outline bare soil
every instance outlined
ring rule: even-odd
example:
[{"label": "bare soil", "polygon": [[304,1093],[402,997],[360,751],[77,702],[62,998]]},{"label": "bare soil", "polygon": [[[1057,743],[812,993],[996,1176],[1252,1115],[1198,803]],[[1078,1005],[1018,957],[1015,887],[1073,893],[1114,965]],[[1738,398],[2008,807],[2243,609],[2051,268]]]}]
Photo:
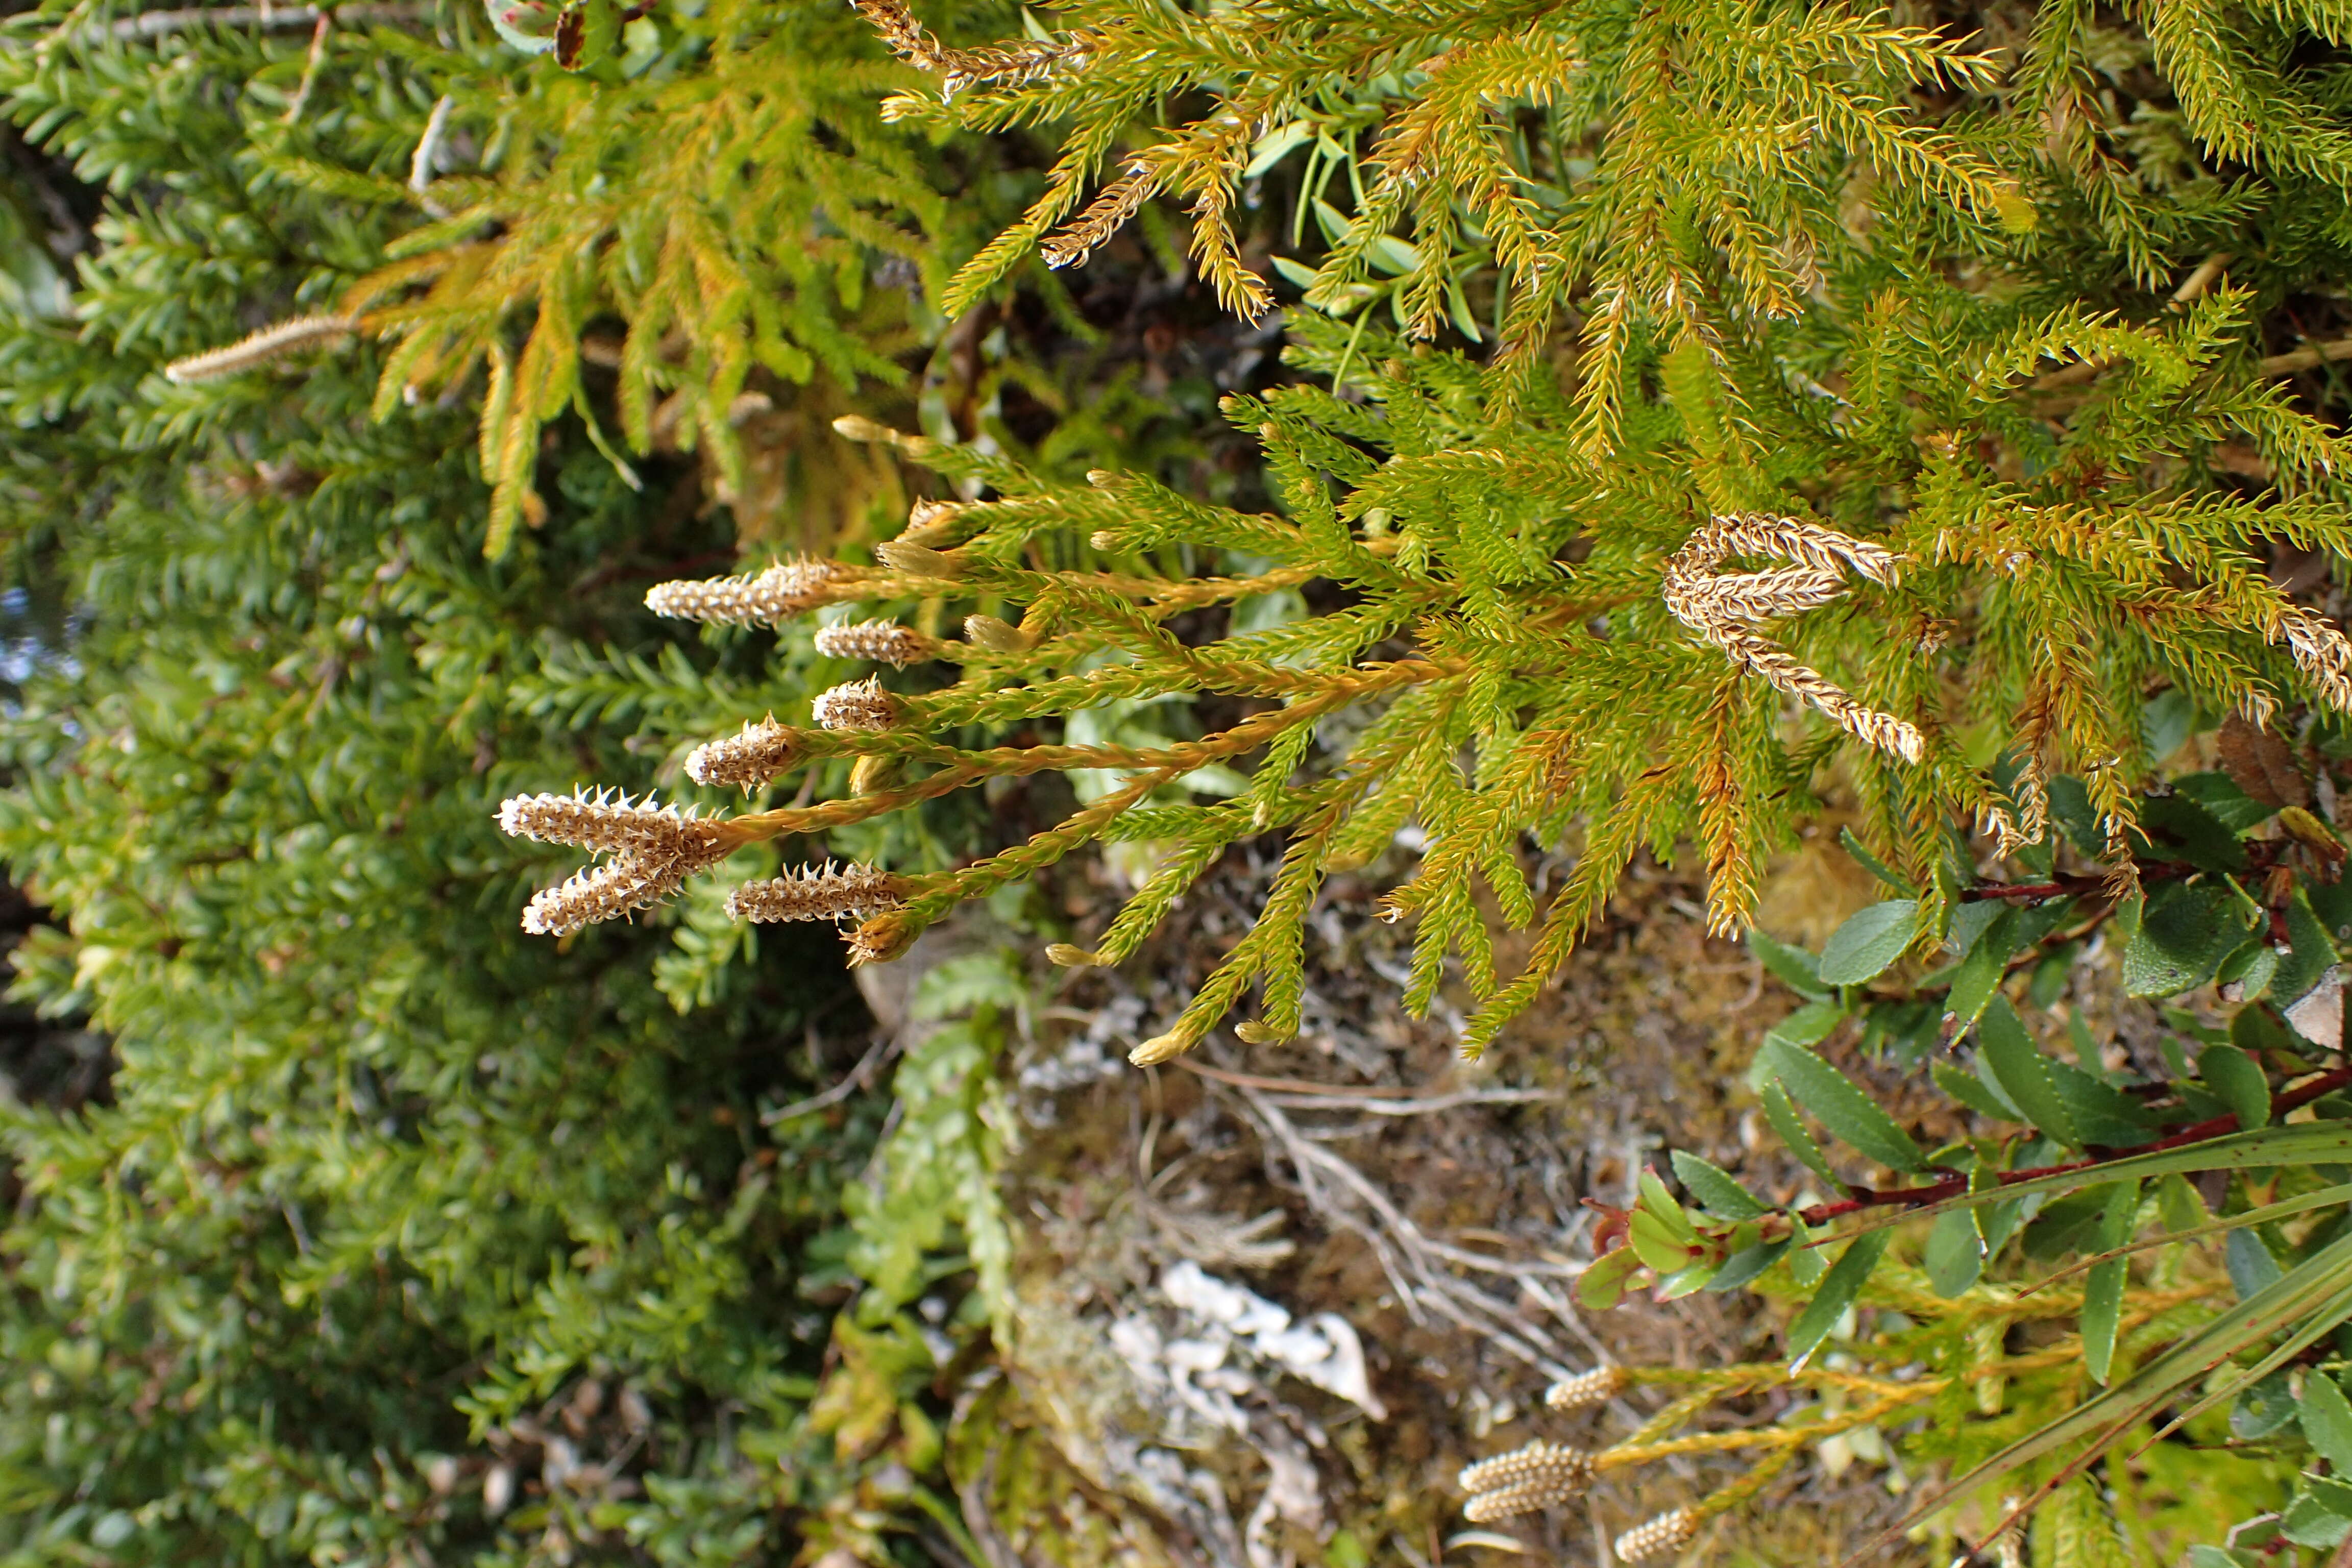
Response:
[{"label": "bare soil", "polygon": [[[1636,1296],[1604,1314],[1573,1307],[1573,1272],[1591,1257],[1591,1202],[1624,1206],[1642,1168],[1673,1147],[1694,1151],[1787,1199],[1805,1174],[1760,1132],[1744,1070],[1763,1031],[1795,1005],[1740,945],[1706,936],[1696,880],[1646,861],[1634,867],[1610,918],[1481,1063],[1459,1058],[1462,994],[1413,1019],[1400,1005],[1412,932],[1375,917],[1379,869],[1330,886],[1310,927],[1307,1028],[1294,1043],[1250,1047],[1222,1030],[1186,1060],[1150,1074],[1126,1066],[1125,1050],[1160,1028],[1250,923],[1273,866],[1234,856],[1197,889],[1149,950],[1118,971],[1075,970],[1023,1054],[1013,1205],[1025,1233],[1006,1442],[989,1450],[1031,1479],[990,1476],[998,1567],[1079,1559],[1263,1568],[1290,1563],[1530,1562],[1604,1565],[1616,1533],[1738,1478],[1738,1461],[1683,1461],[1604,1477],[1581,1503],[1478,1528],[1462,1519],[1461,1468],[1537,1437],[1601,1447],[1664,1402],[1644,1393],[1572,1416],[1547,1412],[1541,1395],[1554,1377],[1606,1363],[1688,1366],[1775,1356],[1781,1324],[1746,1295],[1699,1295],[1663,1306]],[[1171,1343],[1201,1327],[1167,1300],[1164,1271],[1185,1261],[1273,1301],[1300,1321],[1337,1312],[1358,1335],[1381,1417],[1241,1352],[1170,1392],[1118,1352],[1142,1321]],[[1838,1562],[1899,1512],[1902,1479],[1874,1464],[1806,1460],[1750,1507],[1714,1522],[1684,1559],[1762,1564]],[[1873,893],[1833,850],[1781,867],[1769,927],[1814,942]],[[1123,891],[1098,866],[1062,893],[1082,930],[1102,925]],[[1202,1382],[1228,1388],[1245,1430],[1191,1409]],[[1718,1411],[1704,1421],[1771,1421],[1782,1411],[1769,1398]]]}]

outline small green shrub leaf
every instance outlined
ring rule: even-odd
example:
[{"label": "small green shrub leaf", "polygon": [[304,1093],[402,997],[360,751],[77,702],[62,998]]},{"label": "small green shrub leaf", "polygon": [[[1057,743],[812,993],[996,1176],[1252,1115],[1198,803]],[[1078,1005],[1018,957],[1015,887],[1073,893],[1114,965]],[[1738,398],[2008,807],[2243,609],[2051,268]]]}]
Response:
[{"label": "small green shrub leaf", "polygon": [[1771,1211],[1769,1207],[1753,1195],[1731,1175],[1704,1159],[1683,1151],[1674,1151],[1670,1157],[1675,1173],[1706,1211],[1733,1220],[1756,1219]]},{"label": "small green shrub leaf", "polygon": [[1866,847],[1850,827],[1841,827],[1840,843],[1849,855],[1884,884],[1907,900],[1917,900],[1919,890],[1911,881],[1902,877]]},{"label": "small green shrub leaf", "polygon": [[1596,1259],[1577,1279],[1577,1294],[1580,1303],[1594,1310],[1609,1310],[1621,1300],[1629,1279],[1644,1267],[1642,1258],[1630,1246],[1617,1247]]},{"label": "small green shrub leaf", "polygon": [[2290,1388],[2288,1374],[2280,1369],[2242,1389],[2232,1402],[2229,1416],[2230,1433],[2240,1441],[2250,1441],[2271,1436],[2296,1420],[2297,1407]]},{"label": "small green shrub leaf", "polygon": [[1793,1242],[1785,1240],[1754,1246],[1733,1254],[1716,1273],[1705,1288],[1709,1293],[1724,1293],[1748,1284],[1790,1250]]},{"label": "small green shrub leaf", "polygon": [[2143,1106],[2103,1079],[2063,1060],[2044,1056],[2049,1071],[2076,1130],[2087,1146],[2123,1148],[2147,1142],[2153,1135],[2155,1121]]},{"label": "small green shrub leaf", "polygon": [[2248,1227],[2231,1231],[2224,1250],[2225,1266],[2241,1301],[2252,1299],[2256,1293],[2275,1284],[2282,1277],[2281,1265],[2257,1233]]},{"label": "small green shrub leaf", "polygon": [[1815,1000],[1828,996],[1830,989],[1822,983],[1819,958],[1805,949],[1780,942],[1758,928],[1751,927],[1747,935],[1748,948],[1770,973],[1801,994]]},{"label": "small green shrub leaf", "polygon": [[2004,977],[2007,963],[2021,944],[2021,916],[2015,909],[2002,909],[1984,929],[1953,973],[1946,1005],[1957,1035],[1973,1027]]},{"label": "small green shrub leaf", "polygon": [[1983,1079],[1940,1059],[1930,1063],[1930,1078],[1944,1092],[1989,1119],[2023,1123],[2023,1114],[2005,1100],[1996,1087]]},{"label": "small green shrub leaf", "polygon": [[2300,886],[2289,899],[2284,913],[2289,946],[2270,983],[2270,993],[2282,1006],[2289,1007],[2311,992],[2337,961],[2336,946]]},{"label": "small green shrub leaf", "polygon": [[1832,1000],[1808,1003],[1782,1019],[1767,1033],[1766,1041],[1781,1040],[1799,1046],[1809,1047],[1826,1037],[1850,1015]]},{"label": "small green shrub leaf", "polygon": [[2251,1131],[2266,1126],[2271,1116],[2271,1093],[2263,1069],[2247,1053],[2231,1045],[2212,1045],[2206,1047],[2198,1059],[2199,1075],[2205,1087],[2237,1117],[2241,1129]]},{"label": "small green shrub leaf", "polygon": [[1948,1298],[1958,1297],[1975,1285],[1982,1271],[1986,1251],[1973,1212],[1958,1208],[1940,1215],[1931,1227],[1922,1259],[1930,1283],[1938,1295]]},{"label": "small green shrub leaf", "polygon": [[[2079,1321],[2085,1368],[2094,1382],[2103,1385],[2108,1382],[2130,1259],[2117,1256],[2099,1262],[2089,1270]],[[2139,1183],[2125,1181],[2105,1189],[2096,1243],[2102,1253],[2123,1247],[2130,1239],[2139,1204]]]},{"label": "small green shrub leaf", "polygon": [[2000,996],[1987,1007],[1978,1029],[1980,1065],[1988,1068],[2005,1099],[2018,1107],[2031,1124],[2053,1140],[2071,1148],[2082,1145],[2073,1115],[2052,1074],[2052,1061],[2042,1054],[2007,998]]},{"label": "small green shrub leaf", "polygon": [[2307,1439],[2339,1474],[2352,1474],[2352,1405],[2335,1378],[2316,1370],[2306,1373],[2299,1405],[2301,1426]]},{"label": "small green shrub leaf", "polygon": [[1856,1238],[1822,1279],[1812,1298],[1790,1328],[1788,1348],[1792,1370],[1802,1365],[1832,1331],[1842,1316],[1855,1300],[1885,1252],[1892,1237],[1889,1232],[1877,1231]]},{"label": "small green shrub leaf", "polygon": [[1777,1135],[1806,1168],[1841,1193],[1846,1189],[1797,1112],[1786,1090],[1776,1081],[1767,1082],[1760,1095],[1765,1112]]},{"label": "small green shrub leaf", "polygon": [[2143,853],[2157,858],[2184,862],[2207,871],[2230,872],[2245,869],[2246,855],[2237,834],[2212,812],[2182,792],[2141,801],[2137,838]]},{"label": "small green shrub leaf", "polygon": [[1845,921],[1831,937],[1820,960],[1819,977],[1825,985],[1858,984],[1876,976],[1896,961],[1914,940],[1918,931],[1919,905],[1914,899],[1886,900],[1865,908]]},{"label": "small green shrub leaf", "polygon": [[2138,930],[2125,948],[2121,974],[2126,994],[2140,997],[2169,996],[2191,990],[2210,981],[2225,958],[2243,942],[2248,930],[2236,894],[2228,886],[2212,883],[2168,883],[2147,897]]},{"label": "small green shrub leaf", "polygon": [[1787,1041],[1768,1039],[1763,1053],[1768,1071],[1832,1134],[1866,1157],[1895,1170],[1915,1173],[1927,1168],[1923,1152],[1898,1122],[1835,1068],[1811,1049]]},{"label": "small green shrub leaf", "polygon": [[2278,1519],[2279,1534],[2293,1544],[2325,1550],[2340,1544],[2347,1535],[2352,1535],[2352,1489],[2339,1487],[2321,1491],[2318,1478],[2305,1478],[2305,1489],[2290,1501]]}]

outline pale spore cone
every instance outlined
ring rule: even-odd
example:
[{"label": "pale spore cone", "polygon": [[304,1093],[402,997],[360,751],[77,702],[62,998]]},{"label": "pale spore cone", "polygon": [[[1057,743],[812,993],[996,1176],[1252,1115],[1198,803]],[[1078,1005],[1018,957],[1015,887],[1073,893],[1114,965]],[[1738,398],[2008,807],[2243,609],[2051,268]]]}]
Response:
[{"label": "pale spore cone", "polygon": [[1464,1513],[1473,1522],[1489,1522],[1559,1505],[1584,1493],[1595,1474],[1592,1456],[1581,1450],[1537,1439],[1522,1448],[1473,1464],[1460,1472],[1459,1484],[1472,1495]]},{"label": "pale spore cone", "polygon": [[175,384],[189,384],[229,375],[275,361],[284,355],[318,343],[347,338],[364,330],[357,318],[329,314],[308,314],[273,324],[227,346],[174,361],[164,368],[165,378]]},{"label": "pale spore cone", "polygon": [[[1803,700],[1864,742],[1916,764],[1926,752],[1925,738],[1914,725],[1895,715],[1869,707],[1760,633],[1760,623],[1822,606],[1843,595],[1847,570],[1885,587],[1894,584],[1904,557],[1894,551],[1805,520],[1760,514],[1717,516],[1694,532],[1667,564],[1660,589],[1669,613],[1775,689]],[[1720,574],[1717,569],[1733,556],[1770,557],[1791,563],[1785,568],[1746,574]]]},{"label": "pale spore cone", "polygon": [[675,893],[688,877],[722,860],[745,840],[729,822],[698,818],[674,807],[599,796],[540,795],[509,798],[499,810],[499,826],[509,835],[592,849],[613,857],[604,864],[579,871],[559,886],[536,892],[523,911],[522,925],[530,933],[560,936],[656,904]]},{"label": "pale spore cone", "polygon": [[657,584],[646,594],[646,605],[657,615],[710,624],[773,626],[835,599],[839,586],[850,574],[837,563],[796,556],[781,561],[754,574],[709,579],[672,581]]},{"label": "pale spore cone", "polygon": [[900,668],[934,658],[938,647],[932,638],[915,629],[887,620],[871,620],[821,627],[814,636],[816,652],[830,658],[887,663]]},{"label": "pale spore cone", "polygon": [[2282,614],[2274,641],[2284,641],[2300,669],[2313,680],[2323,700],[2341,711],[2352,711],[2352,641],[2319,614],[2295,605]]},{"label": "pale spore cone", "polygon": [[1616,1557],[1628,1563],[1661,1557],[1687,1544],[1696,1536],[1700,1520],[1696,1510],[1685,1506],[1659,1515],[1621,1534],[1613,1544]]},{"label": "pale spore cone", "polygon": [[791,766],[798,752],[793,731],[770,716],[755,721],[747,721],[740,733],[707,742],[689,753],[684,767],[692,781],[708,787],[739,787],[748,792],[765,784]]},{"label": "pale spore cone", "polygon": [[830,863],[788,870],[775,878],[744,883],[730,894],[725,907],[730,918],[752,923],[773,923],[854,918],[862,921],[898,904],[901,879],[878,868],[859,864],[838,867]]},{"label": "pale spore cone", "polygon": [[524,931],[534,935],[566,936],[590,925],[615,919],[660,902],[677,891],[685,878],[675,861],[664,864],[625,854],[602,865],[582,870],[556,887],[535,892],[520,918]]},{"label": "pale spore cone", "polygon": [[1631,1385],[1631,1376],[1622,1367],[1607,1366],[1592,1370],[1553,1384],[1546,1391],[1545,1403],[1551,1410],[1566,1412],[1604,1403],[1614,1398]]},{"label": "pale spore cone", "polygon": [[710,827],[673,805],[633,801],[625,795],[603,789],[592,795],[578,791],[569,796],[544,793],[509,797],[499,808],[500,829],[509,836],[611,853],[653,850],[674,852],[688,826]]},{"label": "pale spore cone", "polygon": [[869,677],[862,680],[840,684],[816,696],[812,708],[817,723],[830,731],[882,731],[897,727],[905,711],[898,699],[883,689],[876,678]]}]

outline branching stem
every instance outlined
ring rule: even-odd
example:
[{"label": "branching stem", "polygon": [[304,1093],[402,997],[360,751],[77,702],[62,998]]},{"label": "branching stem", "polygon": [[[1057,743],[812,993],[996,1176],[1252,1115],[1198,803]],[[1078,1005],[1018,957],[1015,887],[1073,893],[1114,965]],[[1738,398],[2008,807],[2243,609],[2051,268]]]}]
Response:
[{"label": "branching stem", "polygon": [[[2229,1134],[2239,1127],[2235,1113],[2226,1113],[2194,1123],[2150,1144],[2095,1153],[2077,1161],[1998,1173],[1997,1182],[2004,1186],[2096,1167],[2117,1160],[2167,1151]],[[1856,1187],[1846,1200],[1811,1206],[1797,1216],[1811,1226],[1849,1215],[1885,1206],[1921,1207],[1968,1194],[1969,1181],[1962,1175],[1920,1187],[1883,1191]],[[2273,1100],[2273,1114],[2283,1115],[2352,1083],[2352,1066],[2331,1070]]]}]

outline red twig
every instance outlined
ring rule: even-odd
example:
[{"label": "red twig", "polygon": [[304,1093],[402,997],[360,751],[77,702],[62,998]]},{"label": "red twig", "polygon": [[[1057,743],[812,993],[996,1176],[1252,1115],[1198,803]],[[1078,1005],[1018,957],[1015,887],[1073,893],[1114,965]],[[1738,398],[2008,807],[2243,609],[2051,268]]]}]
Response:
[{"label": "red twig", "polygon": [[[1814,1205],[1800,1212],[1799,1218],[1812,1226],[1844,1215],[1880,1206],[1918,1207],[1965,1195],[1969,1190],[1968,1178],[1957,1177],[1919,1187],[1885,1191],[1854,1187],[1853,1196],[1839,1202]],[[2192,1124],[2171,1135],[2148,1145],[2096,1155],[2074,1162],[2001,1173],[1996,1179],[2000,1185],[2015,1184],[2047,1176],[2096,1167],[2115,1161],[2184,1146],[2222,1135],[2236,1129],[2236,1116],[2228,1113]],[[2352,1067],[2336,1068],[2274,1100],[2274,1113],[2282,1115],[2352,1083]]]},{"label": "red twig", "polygon": [[2072,896],[2098,890],[2105,887],[2104,879],[2085,877],[2065,877],[2047,882],[2029,884],[1981,884],[1960,890],[1958,897],[1962,902],[2007,900],[2039,902],[2060,897]]}]

